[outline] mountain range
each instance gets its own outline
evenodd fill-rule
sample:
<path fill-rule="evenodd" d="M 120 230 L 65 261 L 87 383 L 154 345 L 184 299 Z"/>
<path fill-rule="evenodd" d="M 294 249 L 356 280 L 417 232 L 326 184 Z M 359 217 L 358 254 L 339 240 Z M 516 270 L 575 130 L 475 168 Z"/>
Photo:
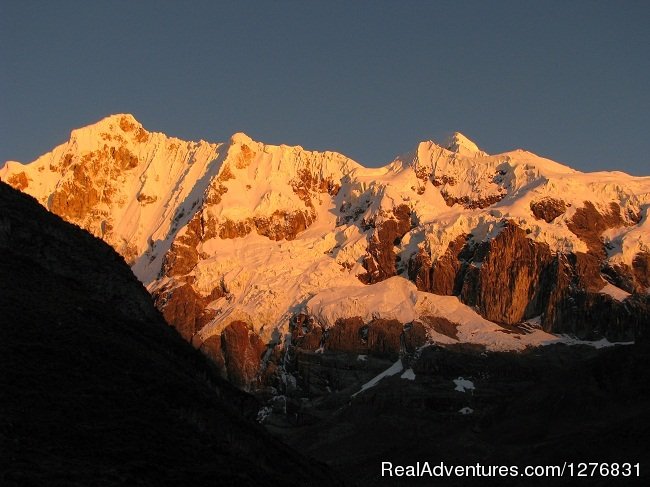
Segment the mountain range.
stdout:
<path fill-rule="evenodd" d="M 290 375 L 286 369 L 286 355 L 293 348 L 314 351 L 350 351 L 379 356 L 428 344 L 474 343 L 492 350 L 516 350 L 557 342 L 588 341 L 601 344 L 634 341 L 639 325 L 649 321 L 648 294 L 650 290 L 650 177 L 633 177 L 620 172 L 584 173 L 520 149 L 490 156 L 459 132 L 442 145 L 428 140 L 382 167 L 366 168 L 341 154 L 262 144 L 239 132 L 223 143 L 189 142 L 147 130 L 130 114 L 117 114 L 72 132 L 69 140 L 28 164 L 8 161 L 0 171 L 0 180 L 35 197 L 48 210 L 100 237 L 120 253 L 152 295 L 165 319 L 196 347 L 212 358 L 226 377 L 241 387 L 255 389 L 271 384 L 285 387 Z"/>
<path fill-rule="evenodd" d="M 0 170 L 0 298 L 1 310 L 0 482 L 10 485 L 178 485 L 182 483 L 234 485 L 399 485 L 379 474 L 381 462 L 443 461 L 452 464 L 545 465 L 591 461 L 640 463 L 643 474 L 648 457 L 650 278 L 650 177 L 633 177 L 620 172 L 583 173 L 520 149 L 491 156 L 459 132 L 442 144 L 426 141 L 382 167 L 366 168 L 341 154 L 262 144 L 239 132 L 226 143 L 189 142 L 146 130 L 132 115 L 118 114 L 71 133 L 70 140 L 28 164 L 8 161 Z M 548 478 L 446 478 L 447 485 L 543 485 Z M 612 485 L 613 477 L 591 478 L 593 485 Z M 620 485 L 646 484 L 641 478 L 625 477 Z M 430 485 L 431 478 L 408 479 L 415 485 Z M 557 479 L 557 485 L 573 485 L 574 478 Z"/>

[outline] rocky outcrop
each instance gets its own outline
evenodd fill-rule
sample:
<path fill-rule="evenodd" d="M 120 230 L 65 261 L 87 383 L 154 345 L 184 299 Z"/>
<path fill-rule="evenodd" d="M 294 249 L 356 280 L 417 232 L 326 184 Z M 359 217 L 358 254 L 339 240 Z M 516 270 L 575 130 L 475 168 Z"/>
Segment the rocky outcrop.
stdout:
<path fill-rule="evenodd" d="M 467 195 L 459 196 L 453 196 L 443 189 L 441 193 L 447 205 L 451 207 L 458 204 L 467 209 L 484 209 L 502 200 L 506 195 L 505 193 L 492 195 L 484 198 L 473 198 Z"/>
<path fill-rule="evenodd" d="M 644 288 L 646 293 L 650 287 L 650 252 L 639 252 L 634 258 L 632 263 L 633 275 L 640 288 L 641 293 Z"/>
<path fill-rule="evenodd" d="M 613 341 L 634 341 L 639 324 L 650 320 L 650 309 L 643 305 L 639 305 L 638 296 L 633 296 L 621 302 L 604 293 L 599 292 L 607 282 L 600 275 L 601 262 L 592 254 L 575 253 L 577 254 L 559 255 L 555 258 L 551 271 L 547 274 L 550 278 L 549 283 L 552 287 L 542 317 L 542 326 L 548 331 L 555 333 L 568 333 L 582 338 L 595 340 L 605 337 Z"/>
<path fill-rule="evenodd" d="M 301 232 L 307 229 L 311 224 L 315 218 L 314 212 L 298 211 L 290 212 L 283 210 L 277 210 L 269 217 L 256 217 L 252 219 L 253 225 L 257 233 L 272 240 L 293 240 Z"/>
<path fill-rule="evenodd" d="M 267 351 L 268 347 L 250 325 L 242 321 L 232 321 L 219 333 L 211 335 L 202 341 L 195 333 L 203 327 L 209 321 L 214 318 L 214 313 L 204 313 L 205 304 L 212 297 L 202 298 L 192 291 L 190 286 L 175 289 L 180 302 L 173 302 L 169 304 L 158 302 L 156 304 L 163 307 L 165 319 L 182 333 L 184 338 L 189 341 L 212 361 L 221 375 L 235 385 L 245 390 L 254 389 L 271 382 L 277 378 L 273 376 L 274 367 L 271 367 L 270 374 L 263 366 L 263 359 Z M 271 357 L 276 362 L 281 362 L 280 357 Z M 168 316 L 165 312 L 167 309 L 171 310 Z M 179 309 L 181 313 L 171 314 Z M 187 296 L 187 301 L 181 301 Z M 185 309 L 181 308 L 185 303 Z"/>
<path fill-rule="evenodd" d="M 319 346 L 335 351 L 341 351 L 355 353 L 367 353 L 368 328 L 360 317 L 351 317 L 338 320 L 332 328 L 327 329 L 315 332 L 321 335 L 321 342 Z"/>
<path fill-rule="evenodd" d="M 650 318 L 649 309 L 639 306 L 633 306 L 634 299 L 620 302 L 605 294 L 590 292 L 577 288 L 560 291 L 558 298 L 549 302 L 543 321 L 544 329 L 554 333 L 567 333 L 580 338 L 590 340 L 598 340 L 604 337 L 612 341 L 622 341 L 627 342 L 635 340 L 635 330 L 642 323 L 646 323 Z"/>
<path fill-rule="evenodd" d="M 164 275 L 170 277 L 186 275 L 192 270 L 198 261 L 199 255 L 197 248 L 204 237 L 201 215 L 197 213 L 190 221 L 181 234 L 177 235 L 170 249 L 165 255 L 162 268 Z"/>
<path fill-rule="evenodd" d="M 564 201 L 557 199 L 548 197 L 543 199 L 531 202 L 530 205 L 531 210 L 536 219 L 540 219 L 550 223 L 554 221 L 558 217 L 566 212 L 566 205 Z"/>
<path fill-rule="evenodd" d="M 411 218 L 411 209 L 406 205 L 401 205 L 394 208 L 390 217 L 385 219 L 375 227 L 374 231 L 369 238 L 368 249 L 368 253 L 362 263 L 367 272 L 358 276 L 361 281 L 367 284 L 375 283 L 396 275 L 396 270 L 397 258 L 394 247 L 400 243 L 402 238 L 412 227 Z"/>
<path fill-rule="evenodd" d="M 433 263 L 422 249 L 409 263 L 409 276 L 421 290 L 443 295 L 458 295 L 465 304 L 476 306 L 481 315 L 492 321 L 512 325 L 542 313 L 545 299 L 549 292 L 544 279 L 553 257 L 547 245 L 534 242 L 527 238 L 526 232 L 510 221 L 506 221 L 497 236 L 490 240 L 476 245 L 466 235 L 461 235 L 450 243 L 445 253 Z"/>
<path fill-rule="evenodd" d="M 190 282 L 174 283 L 159 290 L 154 291 L 153 296 L 155 305 L 163 314 L 166 321 L 175 328 L 187 340 L 191 342 L 195 334 L 215 317 L 216 311 L 206 308 L 209 303 L 223 296 L 224 292 L 220 287 L 216 287 L 209 296 L 202 296 L 195 291 Z"/>
<path fill-rule="evenodd" d="M 74 157 L 70 154 L 64 158 L 61 164 L 68 166 L 72 176 L 61 185 L 57 189 L 51 196 L 48 207 L 51 211 L 68 220 L 80 222 L 89 215 L 93 220 L 100 216 L 94 208 L 101 202 L 109 206 L 116 192 L 115 185 L 120 173 L 133 169 L 140 163 L 139 159 L 125 146 L 120 145 L 116 147 L 104 144 L 103 148 L 87 153 L 80 157 Z"/>
<path fill-rule="evenodd" d="M 418 253 L 408 262 L 408 276 L 415 283 L 419 290 L 431 292 L 435 294 L 448 295 L 459 295 L 463 283 L 462 279 L 467 262 L 471 254 L 468 235 L 461 235 L 449 243 L 445 253 L 432 262 L 430 254 L 425 248 L 421 248 Z"/>
<path fill-rule="evenodd" d="M 18 172 L 20 173 L 13 174 L 7 179 L 7 183 L 16 189 L 22 191 L 28 187 L 29 183 L 27 175 L 23 172 Z"/>
<path fill-rule="evenodd" d="M 336 197 L 341 187 L 339 182 L 335 182 L 331 177 L 326 177 L 309 167 L 302 169 L 298 170 L 296 177 L 292 180 L 290 184 L 293 190 L 305 204 L 307 207 L 311 208 L 314 206 L 312 200 L 314 193 L 328 194 Z"/>
<path fill-rule="evenodd" d="M 423 248 L 409 261 L 409 276 L 420 290 L 441 294 L 456 295 L 465 303 L 476 307 L 480 314 L 489 320 L 506 325 L 513 325 L 540 315 L 545 330 L 554 333 L 569 333 L 583 339 L 597 339 L 604 337 L 614 340 L 633 340 L 637 321 L 650 320 L 646 307 L 632 305 L 632 298 L 621 302 L 601 292 L 607 282 L 602 276 L 628 292 L 646 292 L 643 286 L 647 281 L 647 255 L 641 254 L 635 257 L 633 270 L 623 266 L 607 266 L 600 252 L 561 254 L 552 254 L 546 244 L 534 242 L 514 222 L 506 221 L 497 235 L 489 241 L 475 244 L 464 235 L 451 242 L 446 252 L 434 262 Z M 603 227 L 603 222 L 594 224 L 591 231 L 581 234 L 594 236 Z M 609 221 L 619 221 L 612 216 Z"/>
<path fill-rule="evenodd" d="M 255 332 L 251 330 L 249 325 L 241 321 L 232 321 L 221 333 L 220 342 L 220 346 L 229 381 L 241 387 L 246 388 L 257 382 L 257 377 L 260 371 L 262 358 L 267 349 L 266 345 Z"/>
<path fill-rule="evenodd" d="M 246 236 L 253 231 L 274 241 L 287 240 L 292 240 L 296 238 L 299 233 L 305 230 L 313 223 L 315 216 L 314 211 L 293 211 L 277 210 L 267 217 L 256 217 L 235 221 L 228 219 L 220 221 L 209 222 L 211 233 L 207 234 L 206 238 L 212 237 L 212 231 L 222 239 L 232 239 Z"/>
<path fill-rule="evenodd" d="M 60 186 L 51 196 L 49 202 L 49 209 L 54 213 L 64 218 L 69 221 L 80 221 L 90 213 L 91 209 L 95 207 L 100 199 L 100 193 L 95 187 L 93 180 L 95 175 L 91 174 L 82 163 L 72 166 L 72 178 Z M 110 189 L 106 195 L 109 200 L 112 195 Z"/>
<path fill-rule="evenodd" d="M 409 279 L 414 282 L 419 290 L 426 291 L 432 291 L 432 281 L 431 274 L 433 263 L 429 251 L 425 250 L 425 248 L 420 248 L 417 253 L 410 258 L 408 264 L 408 271 Z M 454 279 L 457 272 L 453 272 Z"/>
<path fill-rule="evenodd" d="M 606 256 L 604 245 L 601 239 L 601 235 L 605 230 L 622 226 L 636 224 L 625 219 L 622 214 L 621 209 L 619 204 L 615 202 L 610 203 L 608 212 L 599 212 L 596 208 L 593 203 L 585 200 L 583 208 L 577 208 L 574 215 L 567 224 L 568 229 L 586 243 L 590 252 L 602 258 Z"/>
<path fill-rule="evenodd" d="M 298 314 L 292 320 L 292 345 L 298 349 L 314 351 L 318 349 L 331 352 L 345 352 L 357 354 L 368 354 L 378 357 L 395 359 L 402 353 L 411 353 L 427 342 L 426 329 L 422 322 L 402 323 L 396 320 L 389 320 L 377 318 L 365 323 L 361 317 L 353 317 L 337 320 L 331 328 L 324 328 L 308 315 Z"/>
<path fill-rule="evenodd" d="M 601 267 L 601 276 L 615 286 L 620 288 L 629 293 L 640 292 L 645 292 L 645 290 L 635 279 L 632 268 L 628 264 L 604 262 Z"/>
<path fill-rule="evenodd" d="M 198 349 L 209 358 L 210 358 L 220 372 L 223 378 L 227 378 L 227 371 L 221 343 L 221 335 L 217 334 L 209 337 L 204 341 L 198 345 Z M 192 343 L 196 346 L 197 345 L 196 340 Z"/>
<path fill-rule="evenodd" d="M 492 321 L 508 324 L 515 324 L 538 315 L 543 311 L 544 299 L 548 292 L 545 286 L 544 275 L 552 259 L 551 253 L 547 245 L 536 243 L 526 237 L 526 232 L 511 222 L 505 222 L 504 227 L 494 239 L 478 245 L 464 276 L 460 296 L 464 303 L 477 307 L 481 315 Z"/>
<path fill-rule="evenodd" d="M 449 337 L 453 339 L 458 340 L 458 324 L 451 321 L 447 319 L 442 317 L 428 316 L 420 316 L 420 320 L 436 332 Z"/>
<path fill-rule="evenodd" d="M 241 221 L 237 221 L 237 222 L 227 219 L 220 223 L 217 230 L 219 238 L 224 239 L 232 239 L 246 236 L 251 232 L 253 228 L 250 220 Z"/>

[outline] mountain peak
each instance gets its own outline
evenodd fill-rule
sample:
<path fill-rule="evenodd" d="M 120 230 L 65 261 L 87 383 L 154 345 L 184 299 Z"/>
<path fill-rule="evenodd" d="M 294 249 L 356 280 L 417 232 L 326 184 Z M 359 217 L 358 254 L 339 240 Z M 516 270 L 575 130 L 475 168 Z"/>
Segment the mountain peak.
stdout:
<path fill-rule="evenodd" d="M 107 116 L 94 123 L 72 130 L 71 134 L 71 138 L 78 138 L 79 136 L 88 135 L 93 137 L 95 133 L 111 133 L 113 134 L 121 132 L 125 133 L 140 130 L 144 130 L 141 123 L 131 114 L 125 113 L 120 113 Z"/>
<path fill-rule="evenodd" d="M 114 130 L 118 127 L 124 131 L 129 131 L 133 129 L 142 127 L 142 125 L 132 114 L 126 113 L 120 113 L 107 116 L 95 123 L 90 125 L 90 127 L 105 127 Z"/>
<path fill-rule="evenodd" d="M 237 132 L 231 136 L 231 143 L 234 144 L 249 144 L 253 142 L 253 139 L 245 133 L 243 132 Z"/>
<path fill-rule="evenodd" d="M 486 155 L 486 153 L 480 149 L 475 143 L 460 132 L 455 132 L 445 141 L 445 148 L 451 151 L 464 155 Z"/>

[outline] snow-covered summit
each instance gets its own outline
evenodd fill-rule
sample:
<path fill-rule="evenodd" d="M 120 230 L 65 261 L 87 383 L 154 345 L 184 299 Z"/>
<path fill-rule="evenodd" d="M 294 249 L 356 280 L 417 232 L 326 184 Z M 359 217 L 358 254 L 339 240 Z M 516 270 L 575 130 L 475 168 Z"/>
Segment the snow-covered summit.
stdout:
<path fill-rule="evenodd" d="M 88 126 L 73 130 L 69 140 L 29 164 L 10 162 L 0 171 L 0 179 L 32 195 L 50 210 L 83 227 L 110 243 L 131 262 L 140 257 L 149 245 L 149 241 L 169 233 L 179 207 L 195 192 L 215 166 L 211 163 L 217 157 L 219 144 L 203 142 L 188 142 L 159 133 L 146 131 L 131 114 L 115 114 Z"/>
<path fill-rule="evenodd" d="M 488 154 L 478 148 L 475 143 L 460 132 L 455 132 L 450 136 L 449 136 L 444 145 L 446 149 L 463 155 L 474 156 L 479 155 L 483 156 Z"/>
<path fill-rule="evenodd" d="M 230 139 L 230 143 L 234 145 L 237 144 L 249 144 L 253 143 L 253 142 L 252 138 L 245 133 L 243 132 L 237 132 L 232 135 Z"/>

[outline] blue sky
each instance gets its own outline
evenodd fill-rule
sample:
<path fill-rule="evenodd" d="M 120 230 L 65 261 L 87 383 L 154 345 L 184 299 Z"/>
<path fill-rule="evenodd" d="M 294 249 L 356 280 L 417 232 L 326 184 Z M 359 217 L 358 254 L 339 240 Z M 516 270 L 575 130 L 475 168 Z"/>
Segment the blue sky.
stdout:
<path fill-rule="evenodd" d="M 422 139 L 442 140 L 449 132 L 459 130 L 491 154 L 521 147 L 584 170 L 618 169 L 635 174 L 650 174 L 650 2 L 447 1 L 232 1 L 58 1 L 0 0 L 0 160 L 30 161 L 68 138 L 70 130 L 93 122 L 111 113 L 130 112 L 147 128 L 183 138 L 224 141 L 240 130 L 263 142 L 298 144 L 310 149 L 337 150 L 366 165 L 377 166 L 414 147 Z"/>

